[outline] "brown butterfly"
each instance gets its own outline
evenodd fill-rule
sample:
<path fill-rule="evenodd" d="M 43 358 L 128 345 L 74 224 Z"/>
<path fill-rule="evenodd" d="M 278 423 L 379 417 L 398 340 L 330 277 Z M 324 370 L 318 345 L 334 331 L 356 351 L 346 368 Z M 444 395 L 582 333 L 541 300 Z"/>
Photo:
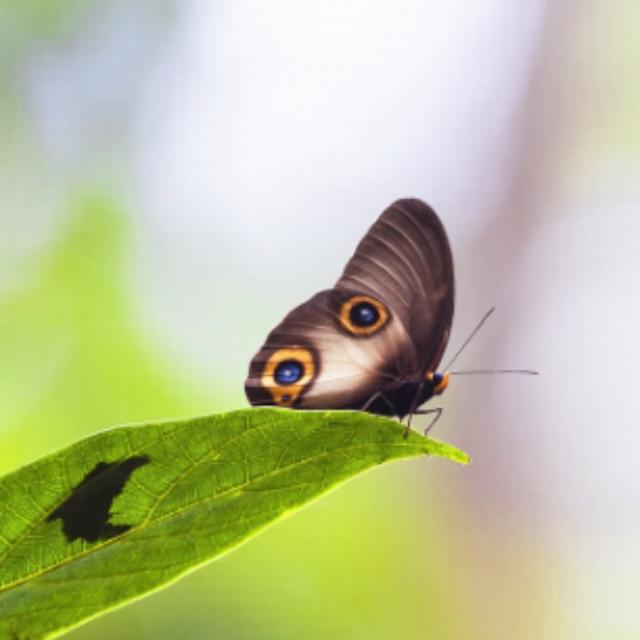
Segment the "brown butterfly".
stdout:
<path fill-rule="evenodd" d="M 416 199 L 400 199 L 384 211 L 359 244 L 335 287 L 322 291 L 291 311 L 268 336 L 265 343 L 251 361 L 245 391 L 251 404 L 310 409 L 357 409 L 402 418 L 417 413 L 436 413 L 434 423 L 442 409 L 419 411 L 420 406 L 446 389 L 450 374 L 436 371 L 448 342 L 454 307 L 454 278 L 452 254 L 444 227 L 435 212 L 425 203 Z"/>

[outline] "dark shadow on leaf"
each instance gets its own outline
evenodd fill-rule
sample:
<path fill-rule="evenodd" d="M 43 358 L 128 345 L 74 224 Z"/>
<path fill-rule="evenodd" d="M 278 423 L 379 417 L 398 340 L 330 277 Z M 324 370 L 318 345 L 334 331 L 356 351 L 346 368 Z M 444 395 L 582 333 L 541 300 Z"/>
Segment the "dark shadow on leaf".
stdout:
<path fill-rule="evenodd" d="M 121 534 L 131 528 L 131 525 L 123 524 L 113 525 L 108 522 L 111 515 L 110 511 L 113 501 L 121 492 L 133 472 L 150 461 L 149 456 L 134 456 L 121 461 L 108 463 L 104 462 L 98 463 L 73 490 L 72 494 L 47 518 L 48 522 L 58 518 L 62 520 L 64 533 L 69 543 L 78 538 L 82 538 L 88 542 L 95 542 L 99 540 L 106 540 Z"/>

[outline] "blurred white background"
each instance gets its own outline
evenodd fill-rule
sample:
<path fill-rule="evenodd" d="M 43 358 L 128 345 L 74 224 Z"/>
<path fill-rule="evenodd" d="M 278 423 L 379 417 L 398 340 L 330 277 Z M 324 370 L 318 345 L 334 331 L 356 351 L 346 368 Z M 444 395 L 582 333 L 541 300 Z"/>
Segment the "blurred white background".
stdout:
<path fill-rule="evenodd" d="M 640 80 L 637 37 L 640 15 L 633 0 L 606 5 L 595 0 L 517 3 L 504 0 L 280 2 L 257 2 L 114 3 L 75 14 L 56 37 L 22 38 L 15 24 L 5 63 L 18 112 L 6 117 L 4 162 L 0 166 L 3 268 L 0 283 L 7 292 L 20 288 L 24 264 L 55 236 L 69 192 L 88 186 L 117 194 L 134 223 L 130 288 L 139 324 L 204 397 L 214 386 L 226 399 L 201 411 L 243 406 L 242 386 L 249 360 L 273 325 L 291 308 L 334 282 L 362 235 L 388 203 L 405 195 L 423 198 L 439 212 L 450 235 L 456 262 L 457 296 L 451 347 L 456 349 L 490 305 L 499 309 L 458 362 L 460 368 L 515 366 L 539 369 L 541 377 L 457 378 L 443 398 L 446 411 L 434 435 L 464 447 L 475 460 L 468 470 L 432 464 L 389 475 L 391 497 L 427 521 L 432 500 L 437 506 L 443 556 L 460 595 L 455 603 L 481 638 L 631 638 L 640 637 L 640 591 L 638 431 L 639 323 L 640 222 L 637 211 L 640 189 Z"/>

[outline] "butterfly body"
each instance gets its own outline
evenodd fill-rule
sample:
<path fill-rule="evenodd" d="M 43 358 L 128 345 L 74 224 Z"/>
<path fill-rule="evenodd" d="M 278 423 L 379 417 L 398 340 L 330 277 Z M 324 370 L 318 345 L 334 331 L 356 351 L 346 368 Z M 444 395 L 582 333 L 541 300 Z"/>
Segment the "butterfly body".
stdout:
<path fill-rule="evenodd" d="M 401 382 L 385 391 L 380 391 L 381 395 L 377 397 L 366 408 L 367 411 L 381 415 L 395 416 L 403 419 L 407 415 L 414 412 L 416 408 L 428 401 L 434 395 L 431 389 L 418 380 L 413 381 Z"/>
<path fill-rule="evenodd" d="M 452 257 L 446 233 L 435 212 L 422 201 L 404 198 L 391 205 L 365 235 L 335 286 L 318 293 L 291 311 L 268 336 L 265 343 L 252 360 L 245 386 L 247 397 L 253 405 L 272 405 L 305 409 L 362 409 L 375 413 L 404 417 L 442 390 L 442 376 L 434 373 L 446 347 L 453 313 L 454 286 Z"/>

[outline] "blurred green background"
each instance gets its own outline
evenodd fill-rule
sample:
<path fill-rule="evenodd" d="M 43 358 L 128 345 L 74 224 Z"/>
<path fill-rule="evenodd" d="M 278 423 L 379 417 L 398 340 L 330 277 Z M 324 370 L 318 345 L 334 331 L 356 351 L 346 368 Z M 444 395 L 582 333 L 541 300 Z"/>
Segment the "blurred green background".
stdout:
<path fill-rule="evenodd" d="M 420 196 L 441 212 L 456 257 L 457 303 L 451 347 L 456 348 L 491 304 L 499 311 L 459 362 L 461 368 L 516 366 L 540 369 L 539 379 L 495 377 L 457 379 L 442 399 L 446 411 L 434 434 L 469 451 L 475 462 L 465 469 L 434 460 L 402 463 L 365 475 L 169 588 L 75 629 L 69 638 L 607 638 L 640 638 L 638 414 L 635 384 L 639 378 L 640 168 L 640 11 L 633 0 L 512 3 L 501 0 L 303 2 L 70 2 L 0 1 L 0 472 L 4 472 L 101 428 L 123 423 L 216 412 L 245 405 L 242 386 L 249 360 L 271 327 L 292 307 L 335 281 L 357 242 L 382 209 L 398 197 Z"/>

